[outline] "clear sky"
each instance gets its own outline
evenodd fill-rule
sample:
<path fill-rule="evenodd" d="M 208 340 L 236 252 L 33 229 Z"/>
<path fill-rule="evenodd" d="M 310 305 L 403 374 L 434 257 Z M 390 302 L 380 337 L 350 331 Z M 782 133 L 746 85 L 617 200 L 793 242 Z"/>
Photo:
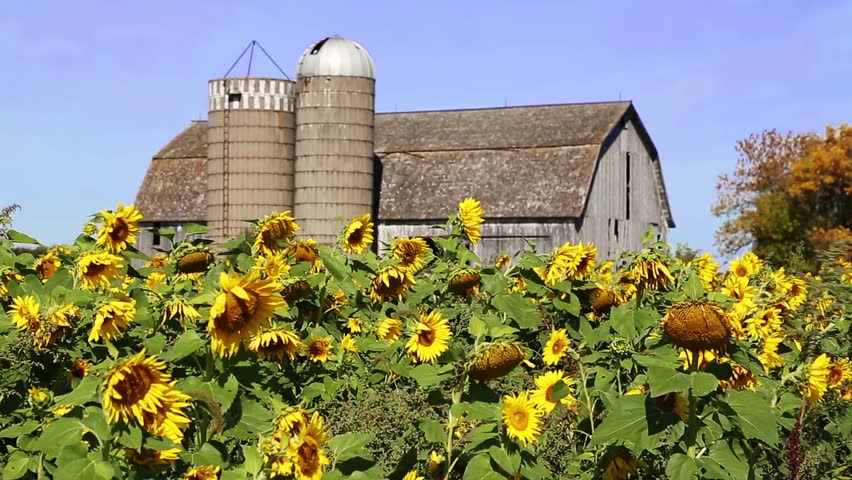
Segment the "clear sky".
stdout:
<path fill-rule="evenodd" d="M 632 99 L 659 151 L 677 227 L 669 240 L 713 252 L 713 232 L 719 222 L 708 212 L 715 199 L 716 176 L 735 167 L 735 141 L 766 129 L 822 132 L 825 125 L 852 121 L 852 1 L 615 1 L 597 2 L 541 1 L 315 2 L 269 1 L 25 1 L 5 2 L 0 17 L 0 143 L 4 149 L 0 163 L 0 207 L 13 202 L 22 205 L 13 226 L 49 244 L 72 241 L 89 214 L 122 202 L 132 202 L 152 156 L 193 119 L 206 119 L 207 79 L 223 75 L 249 41 L 257 39 L 291 77 L 299 55 L 311 42 L 336 33 L 363 43 L 377 63 L 377 111 L 437 109 Z M 276 75 L 271 64 L 258 60 L 252 74 Z"/>

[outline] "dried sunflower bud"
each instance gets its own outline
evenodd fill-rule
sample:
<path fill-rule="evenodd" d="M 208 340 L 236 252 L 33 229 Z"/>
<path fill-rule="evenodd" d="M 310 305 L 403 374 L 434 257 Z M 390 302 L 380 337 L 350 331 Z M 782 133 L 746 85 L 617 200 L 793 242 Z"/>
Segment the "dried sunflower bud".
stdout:
<path fill-rule="evenodd" d="M 732 331 L 731 323 L 727 314 L 718 306 L 712 303 L 704 301 L 688 301 L 673 305 L 663 319 L 662 324 L 664 331 L 677 346 L 690 350 L 698 351 L 723 348 Z"/>
<path fill-rule="evenodd" d="M 476 353 L 471 365 L 469 372 L 472 378 L 483 381 L 495 379 L 506 375 L 525 359 L 524 353 L 520 346 L 514 343 L 498 342 L 486 346 Z"/>

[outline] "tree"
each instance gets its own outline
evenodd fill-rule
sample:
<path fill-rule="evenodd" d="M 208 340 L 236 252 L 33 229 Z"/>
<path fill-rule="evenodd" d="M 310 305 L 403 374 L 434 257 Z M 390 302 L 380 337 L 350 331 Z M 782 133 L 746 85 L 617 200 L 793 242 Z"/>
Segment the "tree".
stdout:
<path fill-rule="evenodd" d="M 8 231 L 12 221 L 12 216 L 14 212 L 20 209 L 20 206 L 16 204 L 13 204 L 0 209 L 0 239 L 6 238 Z"/>
<path fill-rule="evenodd" d="M 720 199 L 712 208 L 713 214 L 726 219 L 716 233 L 716 242 L 723 254 L 733 254 L 750 245 L 756 253 L 778 264 L 784 264 L 789 257 L 800 252 L 809 260 L 813 260 L 815 250 L 845 238 L 852 238 L 852 134 L 852 127 L 843 124 L 839 128 L 828 126 L 824 137 L 813 133 L 793 133 L 781 134 L 773 129 L 737 142 L 738 161 L 734 173 L 720 175 L 717 190 Z"/>

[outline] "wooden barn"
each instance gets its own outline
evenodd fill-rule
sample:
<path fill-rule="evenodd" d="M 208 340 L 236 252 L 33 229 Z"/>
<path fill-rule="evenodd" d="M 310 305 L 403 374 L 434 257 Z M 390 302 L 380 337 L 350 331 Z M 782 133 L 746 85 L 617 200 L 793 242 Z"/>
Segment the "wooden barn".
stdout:
<path fill-rule="evenodd" d="M 642 234 L 652 228 L 657 238 L 664 240 L 668 229 L 674 227 L 657 151 L 631 101 L 375 114 L 374 217 L 378 226 L 378 240 L 383 241 L 389 236 L 426 236 L 442 234 L 429 228 L 456 211 L 458 202 L 471 195 L 481 201 L 486 214 L 482 240 L 475 250 L 484 261 L 525 248 L 527 240 L 537 244 L 539 251 L 549 251 L 566 242 L 594 242 L 602 258 L 615 258 L 621 251 L 640 249 Z M 135 202 L 145 216 L 145 226 L 177 226 L 184 222 L 205 223 L 207 208 L 205 203 L 207 144 L 207 122 L 194 122 L 154 156 Z M 163 246 L 163 240 L 147 232 L 140 240 L 141 250 L 150 252 L 154 246 Z"/>

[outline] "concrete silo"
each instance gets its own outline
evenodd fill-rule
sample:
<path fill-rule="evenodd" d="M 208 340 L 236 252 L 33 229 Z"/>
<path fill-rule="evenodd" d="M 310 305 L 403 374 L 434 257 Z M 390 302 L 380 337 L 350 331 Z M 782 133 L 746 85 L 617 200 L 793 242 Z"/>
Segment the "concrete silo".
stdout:
<path fill-rule="evenodd" d="M 367 51 L 357 43 L 335 35 L 311 45 L 300 58 L 296 83 L 296 149 L 294 214 L 302 229 L 300 235 L 312 237 L 321 243 L 334 243 L 343 225 L 333 219 L 340 216 L 349 219 L 362 214 L 373 212 L 374 172 L 374 142 L 375 86 L 374 65 Z"/>
<path fill-rule="evenodd" d="M 209 82 L 208 154 L 207 165 L 207 223 L 213 228 L 212 237 L 217 242 L 229 240 L 252 226 L 244 221 L 259 218 L 271 212 L 293 209 L 295 142 L 295 83 L 289 80 L 265 78 L 242 77 L 214 79 Z"/>

